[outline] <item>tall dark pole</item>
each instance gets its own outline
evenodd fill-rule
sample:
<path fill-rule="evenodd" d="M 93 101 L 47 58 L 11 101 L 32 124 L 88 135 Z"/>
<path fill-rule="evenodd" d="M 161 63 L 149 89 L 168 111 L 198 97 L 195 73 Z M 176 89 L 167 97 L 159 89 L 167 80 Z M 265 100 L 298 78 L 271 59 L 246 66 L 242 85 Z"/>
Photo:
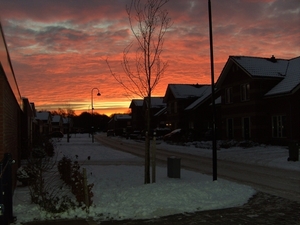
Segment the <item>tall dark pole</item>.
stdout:
<path fill-rule="evenodd" d="M 211 78 L 212 106 L 212 146 L 213 144 L 212 151 L 213 171 L 213 180 L 217 180 L 217 157 L 216 138 L 216 124 L 215 120 L 216 115 L 215 104 L 215 93 L 214 74 L 214 65 L 213 46 L 213 42 L 212 23 L 211 6 L 211 2 L 212 1 L 208 0 L 209 21 L 209 26 L 210 46 L 210 51 L 211 71 Z"/>
<path fill-rule="evenodd" d="M 101 95 L 99 89 L 97 88 L 93 88 L 91 91 L 91 101 L 92 115 L 92 125 L 91 129 L 92 137 L 92 143 L 94 143 L 94 125 L 93 110 L 94 110 L 93 103 L 93 90 L 97 90 L 98 91 L 97 96 L 100 96 Z"/>

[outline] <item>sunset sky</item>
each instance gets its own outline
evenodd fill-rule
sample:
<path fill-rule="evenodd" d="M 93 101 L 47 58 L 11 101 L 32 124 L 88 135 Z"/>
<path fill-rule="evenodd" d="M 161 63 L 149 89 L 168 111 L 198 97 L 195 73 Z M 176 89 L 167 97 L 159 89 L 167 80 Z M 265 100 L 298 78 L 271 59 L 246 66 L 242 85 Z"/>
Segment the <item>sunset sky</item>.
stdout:
<path fill-rule="evenodd" d="M 121 64 L 123 51 L 133 39 L 125 9 L 130 0 L 26 0 L 0 0 L 0 17 L 18 85 L 22 96 L 28 98 L 30 102 L 34 102 L 37 109 L 57 110 L 59 108 L 72 108 L 78 116 L 82 111 L 91 111 L 91 90 L 98 87 L 102 95 L 97 97 L 97 91 L 93 92 L 94 107 L 96 112 L 102 114 L 123 113 L 128 111 L 131 98 L 127 97 L 124 90 L 112 76 L 105 61 L 108 58 L 115 73 L 124 73 Z M 269 57 L 273 55 L 277 58 L 288 59 L 300 56 L 300 0 L 211 0 L 212 4 L 215 74 L 216 81 L 229 56 L 234 55 Z M 162 80 L 154 91 L 152 96 L 164 96 L 168 83 L 210 84 L 210 62 L 207 0 L 170 0 L 165 8 L 168 12 L 173 24 L 166 34 L 162 57 L 169 65 Z"/>

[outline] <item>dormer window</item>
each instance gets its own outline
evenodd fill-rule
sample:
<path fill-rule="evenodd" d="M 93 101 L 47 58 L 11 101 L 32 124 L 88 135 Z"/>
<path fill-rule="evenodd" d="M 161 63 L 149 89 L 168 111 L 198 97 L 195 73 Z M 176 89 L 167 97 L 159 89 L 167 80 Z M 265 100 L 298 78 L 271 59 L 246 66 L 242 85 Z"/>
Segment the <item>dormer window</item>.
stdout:
<path fill-rule="evenodd" d="M 250 100 L 250 96 L 249 93 L 250 87 L 249 83 L 245 83 L 247 84 L 242 84 L 241 87 L 241 101 L 246 101 Z"/>

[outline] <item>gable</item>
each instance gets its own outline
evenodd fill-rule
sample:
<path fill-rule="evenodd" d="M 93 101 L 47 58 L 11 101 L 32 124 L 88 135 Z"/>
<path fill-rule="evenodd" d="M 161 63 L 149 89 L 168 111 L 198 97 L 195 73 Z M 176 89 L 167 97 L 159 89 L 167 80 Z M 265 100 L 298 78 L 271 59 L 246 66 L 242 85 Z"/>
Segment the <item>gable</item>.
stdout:
<path fill-rule="evenodd" d="M 203 93 L 203 87 L 207 87 L 209 85 L 190 84 L 169 84 L 166 91 L 163 102 L 167 102 L 171 100 L 169 99 L 185 99 L 201 97 Z"/>
<path fill-rule="evenodd" d="M 230 79 L 236 81 L 241 77 L 238 76 L 247 76 L 251 79 L 261 78 L 266 79 L 272 79 L 279 80 L 284 79 L 287 69 L 290 60 L 277 59 L 273 56 L 270 58 L 251 57 L 245 56 L 229 56 L 228 60 L 225 65 L 221 73 L 217 82 L 216 83 L 216 87 L 219 88 L 223 85 L 225 80 L 228 80 L 228 75 L 230 75 Z M 232 77 L 233 75 L 237 76 L 233 79 Z"/>

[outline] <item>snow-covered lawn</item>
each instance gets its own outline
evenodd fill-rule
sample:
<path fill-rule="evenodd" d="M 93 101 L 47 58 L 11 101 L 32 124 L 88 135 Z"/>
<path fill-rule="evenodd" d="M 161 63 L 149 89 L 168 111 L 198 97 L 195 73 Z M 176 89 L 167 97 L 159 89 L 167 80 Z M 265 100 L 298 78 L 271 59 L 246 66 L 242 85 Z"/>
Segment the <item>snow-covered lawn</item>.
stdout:
<path fill-rule="evenodd" d="M 92 143 L 91 138 L 86 134 L 77 134 L 75 138 L 74 134 L 68 143 L 65 137 L 61 142 L 57 143 L 58 161 L 64 154 L 74 161 L 77 160 L 81 163 L 81 168 L 86 168 L 88 175 L 88 183 L 93 183 L 93 205 L 87 213 L 80 208 L 60 214 L 54 215 L 48 214 L 40 210 L 38 206 L 30 203 L 28 188 L 24 187 L 16 187 L 14 198 L 14 214 L 17 218 L 17 224 L 35 220 L 42 220 L 58 218 L 84 218 L 91 217 L 95 220 L 103 220 L 112 218 L 117 219 L 124 219 L 153 218 L 171 214 L 232 207 L 242 205 L 247 202 L 249 198 L 255 194 L 255 190 L 248 186 L 238 184 L 224 180 L 212 181 L 212 177 L 198 173 L 181 169 L 181 179 L 168 178 L 166 165 L 160 165 L 157 169 L 157 181 L 155 184 L 143 185 L 144 175 L 143 159 L 130 154 L 118 151 L 104 146 L 96 142 Z M 252 154 L 249 149 L 234 149 L 218 151 L 218 157 L 229 157 L 233 155 L 237 158 L 237 152 L 241 152 L 250 161 L 259 163 L 263 161 L 263 157 L 252 156 L 260 153 L 268 156 L 268 164 L 275 165 L 281 164 L 285 167 L 296 169 L 300 167 L 299 162 L 287 162 L 286 157 L 283 162 L 283 150 L 269 150 L 266 148 L 263 149 L 268 153 L 264 153 L 260 150 L 254 149 Z M 193 151 L 197 154 L 211 155 L 211 151 L 204 149 L 197 149 L 193 147 L 178 147 L 179 151 Z M 276 153 L 276 157 L 271 157 L 272 151 Z M 164 142 L 160 144 L 168 146 Z"/>

